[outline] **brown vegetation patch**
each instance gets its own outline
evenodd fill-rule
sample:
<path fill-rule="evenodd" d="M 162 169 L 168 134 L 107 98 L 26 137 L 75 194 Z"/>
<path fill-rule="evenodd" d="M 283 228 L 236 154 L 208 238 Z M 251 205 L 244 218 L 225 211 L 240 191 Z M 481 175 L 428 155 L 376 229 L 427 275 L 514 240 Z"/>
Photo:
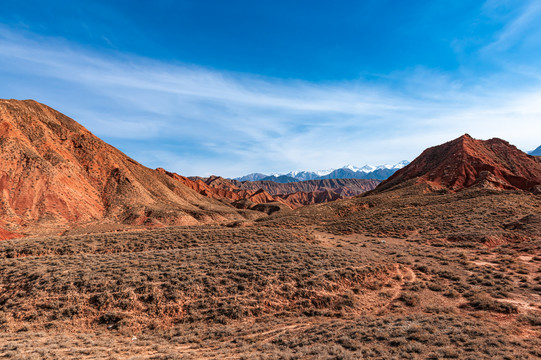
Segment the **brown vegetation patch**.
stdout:
<path fill-rule="evenodd" d="M 348 234 L 355 233 L 383 237 L 388 236 L 432 240 L 443 239 L 465 245 L 469 243 L 484 243 L 488 246 L 496 246 L 511 242 L 522 242 L 529 239 L 541 239 L 541 224 L 534 221 L 528 222 L 525 226 L 511 227 L 505 225 L 521 219 L 528 218 L 533 214 L 538 214 L 541 207 L 541 197 L 518 191 L 505 192 L 473 189 L 465 190 L 458 193 L 422 193 L 423 186 L 416 186 L 400 190 L 343 200 L 338 202 L 307 207 L 300 209 L 294 214 L 278 214 L 274 217 L 257 220 L 263 226 L 274 226 L 301 227 L 311 225 L 321 230 L 337 234 Z"/>
<path fill-rule="evenodd" d="M 139 328 L 171 326 L 176 323 L 205 321 L 212 322 L 225 322 L 261 316 L 270 313 L 318 315 L 334 315 L 353 310 L 368 310 L 373 307 L 384 306 L 385 302 L 364 301 L 366 297 L 392 280 L 396 268 L 393 264 L 378 265 L 368 258 L 352 258 L 345 251 L 338 249 L 325 249 L 307 242 L 308 238 L 301 233 L 283 230 L 273 231 L 266 229 L 176 229 L 169 228 L 143 233 L 108 234 L 48 239 L 28 239 L 21 242 L 2 242 L 3 258 L 0 262 L 1 310 L 14 321 L 10 328 L 15 329 L 18 323 L 25 323 L 29 326 L 42 328 L 49 323 L 75 323 L 87 328 L 97 326 Z"/>

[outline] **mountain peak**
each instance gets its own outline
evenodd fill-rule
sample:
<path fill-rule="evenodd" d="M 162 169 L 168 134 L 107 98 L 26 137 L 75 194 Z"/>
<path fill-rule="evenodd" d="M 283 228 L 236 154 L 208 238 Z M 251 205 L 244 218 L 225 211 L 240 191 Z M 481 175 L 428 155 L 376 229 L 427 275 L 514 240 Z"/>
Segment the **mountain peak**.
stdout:
<path fill-rule="evenodd" d="M 456 191 L 476 185 L 492 187 L 498 189 L 515 189 L 530 190 L 535 186 L 541 184 L 541 164 L 526 154 L 504 140 L 497 138 L 484 141 L 475 139 L 466 134 L 458 138 L 438 146 L 428 148 L 410 164 L 396 173 L 378 187 L 378 191 L 386 190 L 412 179 L 417 179 L 417 182 L 427 182 L 439 187 L 443 187 Z"/>

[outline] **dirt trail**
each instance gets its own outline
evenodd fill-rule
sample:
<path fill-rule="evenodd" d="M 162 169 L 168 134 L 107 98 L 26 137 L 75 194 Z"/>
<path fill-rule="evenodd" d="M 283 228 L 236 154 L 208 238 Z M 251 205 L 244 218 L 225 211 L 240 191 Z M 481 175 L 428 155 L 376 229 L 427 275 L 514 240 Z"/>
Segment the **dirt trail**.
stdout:
<path fill-rule="evenodd" d="M 336 235 L 319 231 L 314 231 L 313 235 L 320 245 L 324 247 L 333 248 L 337 247 L 348 248 L 354 252 L 366 254 L 366 252 L 381 255 L 381 253 L 387 251 L 385 245 L 393 245 L 399 242 L 404 242 L 400 239 L 386 238 L 377 239 L 357 234 L 347 235 Z M 389 309 L 394 302 L 401 296 L 404 287 L 406 283 L 417 281 L 417 277 L 412 268 L 402 264 L 396 264 L 396 274 L 394 275 L 399 281 L 392 281 L 391 285 L 385 288 L 390 297 L 384 303 L 377 306 L 380 312 Z"/>

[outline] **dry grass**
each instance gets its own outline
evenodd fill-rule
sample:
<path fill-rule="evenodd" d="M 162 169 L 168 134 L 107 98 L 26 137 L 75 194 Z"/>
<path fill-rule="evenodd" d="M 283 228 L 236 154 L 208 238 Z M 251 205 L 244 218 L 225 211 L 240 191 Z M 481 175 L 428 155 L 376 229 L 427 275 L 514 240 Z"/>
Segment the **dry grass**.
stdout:
<path fill-rule="evenodd" d="M 37 328 L 52 328 L 64 323 L 74 323 L 85 328 L 104 326 L 111 328 L 149 329 L 180 323 L 203 321 L 223 323 L 273 313 L 283 316 L 301 314 L 338 316 L 349 308 L 362 307 L 359 293 L 365 289 L 377 289 L 392 281 L 391 274 L 397 271 L 393 264 L 377 264 L 368 257 L 351 257 L 349 253 L 339 249 L 325 249 L 305 241 L 307 237 L 292 231 L 213 229 L 168 229 L 145 233 L 91 236 L 35 240 L 34 245 L 47 244 L 46 251 L 37 251 L 41 256 L 33 256 L 25 241 L 2 242 L 5 258 L 0 262 L 1 286 L 0 305 L 8 327 L 17 331 L 17 326 Z M 139 239 L 130 242 L 131 236 Z"/>
<path fill-rule="evenodd" d="M 17 359 L 48 358 L 112 359 L 251 358 L 289 359 L 426 358 L 488 359 L 493 358 L 528 359 L 541 357 L 541 327 L 538 320 L 541 309 L 541 248 L 531 223 L 512 229 L 501 226 L 539 210 L 539 198 L 516 193 L 482 193 L 411 195 L 394 198 L 369 197 L 308 208 L 297 213 L 297 218 L 287 215 L 244 228 L 212 227 L 182 227 L 136 232 L 8 240 L 0 243 L 0 357 Z M 475 234 L 517 236 L 502 245 L 481 243 Z M 427 231 L 439 224 L 436 232 Z"/>
<path fill-rule="evenodd" d="M 442 239 L 459 242 L 463 244 L 481 242 L 491 245 L 500 245 L 507 242 L 534 238 L 541 239 L 541 196 L 517 191 L 497 191 L 469 189 L 457 193 L 437 192 L 428 192 L 424 186 L 418 185 L 396 191 L 359 197 L 331 203 L 305 207 L 292 214 L 278 214 L 273 217 L 259 220 L 260 225 L 296 227 L 314 226 L 318 229 L 336 234 L 347 234 L 356 233 L 381 237 L 386 236 L 421 239 Z M 524 222 L 519 221 L 526 217 L 531 217 Z"/>
<path fill-rule="evenodd" d="M 419 358 L 432 359 L 487 359 L 491 358 L 534 359 L 541 355 L 539 351 L 541 341 L 532 337 L 519 339 L 495 321 L 489 320 L 467 319 L 455 314 L 417 314 L 402 316 L 361 316 L 349 321 L 338 319 L 315 319 L 310 322 L 300 320 L 294 323 L 279 319 L 275 320 L 269 319 L 262 323 L 205 326 L 185 325 L 175 327 L 161 333 L 141 334 L 136 335 L 112 333 L 82 334 L 20 333 L 0 335 L 0 354 L 7 358 L 32 359 L 54 358 L 95 359 L 131 358 L 136 359 L 187 359 L 210 358 L 271 359 L 347 359 L 371 358 L 380 359 L 400 358 L 411 359 Z"/>

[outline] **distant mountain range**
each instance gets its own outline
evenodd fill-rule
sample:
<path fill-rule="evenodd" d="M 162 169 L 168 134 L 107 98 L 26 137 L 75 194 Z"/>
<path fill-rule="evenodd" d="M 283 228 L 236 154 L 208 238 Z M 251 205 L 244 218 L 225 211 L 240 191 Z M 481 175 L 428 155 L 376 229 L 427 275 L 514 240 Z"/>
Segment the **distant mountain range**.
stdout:
<path fill-rule="evenodd" d="M 528 155 L 541 156 L 541 146 L 540 146 L 534 150 L 528 153 L 530 154 Z"/>
<path fill-rule="evenodd" d="M 287 183 L 310 180 L 341 179 L 373 179 L 384 180 L 391 176 L 398 170 L 408 165 L 409 161 L 404 160 L 394 165 L 390 165 L 386 164 L 377 166 L 367 165 L 359 168 L 351 165 L 347 165 L 342 168 L 316 171 L 293 171 L 286 174 L 275 174 L 269 175 L 258 173 L 254 173 L 233 179 L 240 181 L 272 181 L 280 183 Z"/>

